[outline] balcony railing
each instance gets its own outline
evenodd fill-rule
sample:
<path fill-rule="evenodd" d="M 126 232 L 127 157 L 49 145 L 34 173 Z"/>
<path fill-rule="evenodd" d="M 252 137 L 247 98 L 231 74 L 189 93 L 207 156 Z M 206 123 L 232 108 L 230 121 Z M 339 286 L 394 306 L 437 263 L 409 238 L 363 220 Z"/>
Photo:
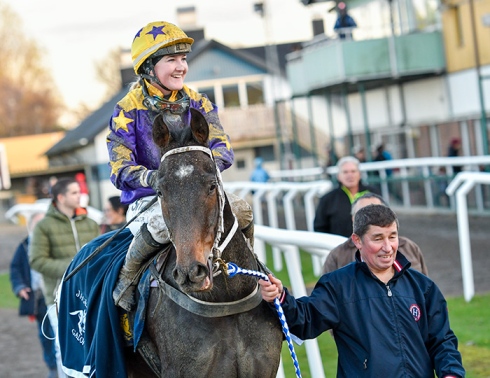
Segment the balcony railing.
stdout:
<path fill-rule="evenodd" d="M 356 40 L 325 40 L 312 44 L 297 52 L 292 53 L 287 56 L 288 62 L 286 67 L 288 79 L 292 87 L 293 95 L 302 95 L 318 89 L 331 87 L 344 83 L 351 83 L 361 81 L 369 81 L 420 75 L 435 74 L 445 71 L 446 65 L 442 37 L 439 31 L 414 33 L 385 38 L 355 41 Z"/>

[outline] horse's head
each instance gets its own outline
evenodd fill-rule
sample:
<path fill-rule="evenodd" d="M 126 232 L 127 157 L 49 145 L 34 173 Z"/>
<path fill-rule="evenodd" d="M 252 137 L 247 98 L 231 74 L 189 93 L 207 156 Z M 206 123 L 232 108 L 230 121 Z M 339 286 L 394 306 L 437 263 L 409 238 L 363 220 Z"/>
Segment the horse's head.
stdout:
<path fill-rule="evenodd" d="M 175 280 L 182 290 L 187 293 L 210 290 L 212 286 L 212 276 L 210 260 L 216 235 L 220 212 L 219 180 L 216 165 L 208 148 L 209 127 L 204 117 L 199 111 L 191 109 L 190 128 L 182 123 L 176 127 L 174 121 L 170 127 L 166 124 L 163 116 L 157 116 L 153 125 L 153 139 L 162 152 L 162 158 L 159 170 L 159 193 L 162 213 L 176 250 L 176 264 L 173 274 Z"/>

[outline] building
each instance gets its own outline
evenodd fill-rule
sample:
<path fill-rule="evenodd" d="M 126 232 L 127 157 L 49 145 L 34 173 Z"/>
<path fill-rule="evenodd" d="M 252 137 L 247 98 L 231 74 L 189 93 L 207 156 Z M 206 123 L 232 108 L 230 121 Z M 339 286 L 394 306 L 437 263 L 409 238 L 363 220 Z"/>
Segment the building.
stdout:
<path fill-rule="evenodd" d="M 266 47 L 233 49 L 216 41 L 201 39 L 204 33 L 198 30 L 191 30 L 188 34 L 196 39 L 193 50 L 188 56 L 189 72 L 186 78 L 186 84 L 193 89 L 206 93 L 219 108 L 220 119 L 231 139 L 235 155 L 235 164 L 223 174 L 224 180 L 247 180 L 254 167 L 253 162 L 258 155 L 264 159 L 266 169 L 279 169 L 280 165 L 277 153 L 283 146 L 282 140 L 278 139 L 275 105 L 278 91 L 288 98 L 291 94 L 285 75 L 285 55 L 294 49 L 298 42 L 275 46 L 283 66 L 273 72 L 268 68 L 266 60 Z M 91 194 L 91 206 L 100 207 L 106 198 L 119 193 L 109 180 L 110 173 L 106 145 L 106 136 L 108 132 L 108 125 L 114 106 L 127 92 L 127 85 L 135 79 L 128 51 L 123 51 L 121 58 L 121 73 L 124 88 L 72 130 L 68 131 L 64 138 L 50 148 L 46 153 L 50 167 L 83 166 Z M 306 139 L 301 146 L 307 156 L 311 156 L 309 149 L 312 141 Z M 297 129 L 311 127 L 304 121 L 297 120 Z M 283 106 L 283 113 L 281 117 L 291 119 L 291 113 Z M 300 145 L 291 143 L 289 147 Z"/>
<path fill-rule="evenodd" d="M 409 1 L 345 1 L 352 6 L 351 15 L 358 21 L 351 40 L 341 40 L 331 33 L 304 44 L 302 50 L 287 55 L 287 77 L 292 89 L 292 102 L 296 103 L 295 109 L 306 118 L 315 120 L 314 125 L 328 134 L 331 145 L 340 155 L 351 154 L 357 146 L 364 147 L 370 161 L 377 145 L 385 143 L 395 158 L 408 158 L 432 156 L 446 156 L 449 141 L 454 137 L 461 137 L 463 155 L 480 155 L 488 153 L 488 115 L 490 111 L 490 18 L 490 0 L 444 1 L 440 10 L 436 3 Z M 319 124 L 318 119 L 326 120 Z"/>

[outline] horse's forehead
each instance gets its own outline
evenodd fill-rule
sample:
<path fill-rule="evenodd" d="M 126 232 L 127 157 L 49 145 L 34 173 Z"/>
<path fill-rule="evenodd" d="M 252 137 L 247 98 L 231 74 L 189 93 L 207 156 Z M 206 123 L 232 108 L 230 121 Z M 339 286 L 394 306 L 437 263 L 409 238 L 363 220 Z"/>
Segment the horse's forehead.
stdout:
<path fill-rule="evenodd" d="M 176 170 L 175 170 L 174 174 L 178 179 L 182 179 L 191 175 L 194 171 L 194 166 L 186 163 L 185 162 L 181 162 L 183 163 L 178 165 Z"/>
<path fill-rule="evenodd" d="M 181 180 L 188 178 L 194 175 L 209 174 L 213 173 L 214 162 L 207 155 L 200 151 L 196 151 L 191 153 L 190 152 L 169 156 L 168 161 L 164 170 L 170 178 L 171 177 Z"/>

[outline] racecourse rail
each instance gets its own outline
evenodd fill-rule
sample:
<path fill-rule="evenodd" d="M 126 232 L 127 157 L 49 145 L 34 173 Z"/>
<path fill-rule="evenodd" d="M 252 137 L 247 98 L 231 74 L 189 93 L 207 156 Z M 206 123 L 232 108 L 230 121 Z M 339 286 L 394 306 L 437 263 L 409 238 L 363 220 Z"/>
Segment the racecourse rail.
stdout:
<path fill-rule="evenodd" d="M 226 190 L 250 201 L 254 210 L 255 230 L 255 251 L 261 260 L 278 271 L 282 270 L 285 261 L 293 295 L 299 297 L 308 294 L 301 270 L 300 249 L 311 254 L 315 276 L 320 276 L 323 262 L 331 249 L 343 242 L 347 238 L 337 235 L 313 232 L 313 222 L 318 198 L 332 189 L 336 183 L 321 177 L 334 177 L 337 171 L 337 167 L 329 167 L 325 170 L 321 168 L 270 172 L 271 178 L 292 181 L 274 181 L 267 183 L 239 182 L 224 182 Z M 464 293 L 465 300 L 470 301 L 474 294 L 474 287 L 468 221 L 468 211 L 490 214 L 490 210 L 485 201 L 490 183 L 490 173 L 480 172 L 490 165 L 490 156 L 478 156 L 474 157 L 406 159 L 360 164 L 364 181 L 369 182 L 370 175 L 374 170 L 378 173 L 372 183 L 380 185 L 382 196 L 389 201 L 393 196 L 391 182 L 397 182 L 402 189 L 399 194 L 397 206 L 406 209 L 414 207 L 410 184 L 418 181 L 418 188 L 422 188 L 426 202 L 422 202 L 417 198 L 420 210 L 427 209 L 433 211 L 457 211 Z M 321 356 L 316 340 L 306 340 L 305 345 L 310 370 L 315 377 L 325 377 Z M 446 207 L 438 207 L 434 200 L 433 189 L 443 180 L 448 184 L 443 188 L 449 199 Z M 266 261 L 265 244 L 272 246 L 272 261 Z M 464 172 L 453 175 L 453 166 L 463 166 Z M 301 226 L 306 230 L 298 230 L 297 223 L 299 217 L 307 223 Z M 386 169 L 396 169 L 394 177 L 387 177 Z M 435 172 L 440 172 L 441 166 L 446 170 L 443 178 Z M 282 363 L 277 377 L 284 377 Z"/>

